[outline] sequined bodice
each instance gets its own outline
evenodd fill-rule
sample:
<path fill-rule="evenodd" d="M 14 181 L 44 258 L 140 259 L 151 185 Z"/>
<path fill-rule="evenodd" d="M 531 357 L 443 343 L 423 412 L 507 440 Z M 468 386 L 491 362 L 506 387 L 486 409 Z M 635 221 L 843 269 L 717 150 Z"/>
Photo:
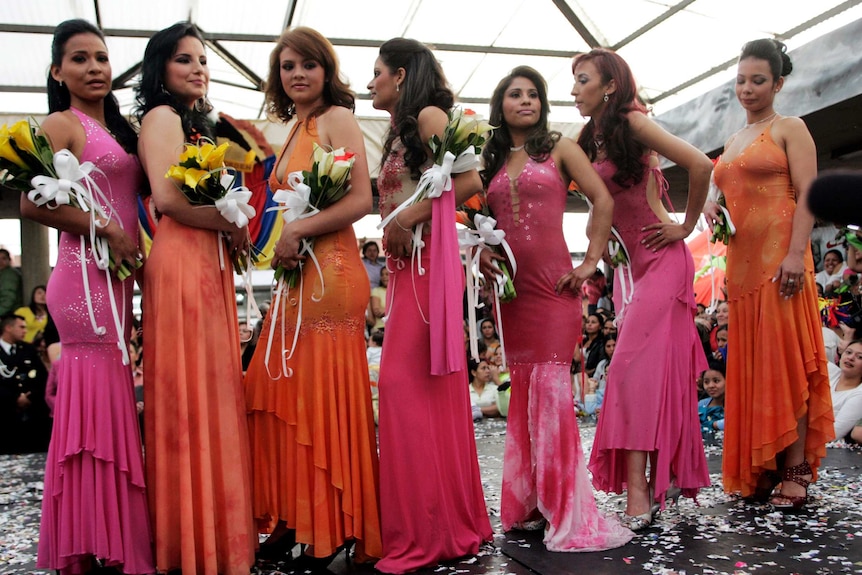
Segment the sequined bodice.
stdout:
<path fill-rule="evenodd" d="M 378 179 L 379 205 L 380 214 L 384 218 L 411 195 L 415 191 L 418 181 L 412 179 L 410 169 L 405 165 L 404 158 L 405 149 L 399 138 L 393 144 L 391 153 L 382 166 Z M 421 166 L 420 171 L 428 168 L 431 164 L 430 160 Z"/>

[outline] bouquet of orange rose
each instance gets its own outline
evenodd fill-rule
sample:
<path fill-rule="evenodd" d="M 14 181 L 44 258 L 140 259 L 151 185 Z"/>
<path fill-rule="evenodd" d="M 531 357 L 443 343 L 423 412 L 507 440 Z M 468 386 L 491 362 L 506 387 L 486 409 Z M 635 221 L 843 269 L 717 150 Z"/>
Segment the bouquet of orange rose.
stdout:
<path fill-rule="evenodd" d="M 483 249 L 490 249 L 499 255 L 505 253 L 515 270 L 516 264 L 512 253 L 505 240 L 505 231 L 496 229 L 496 220 L 488 204 L 484 194 L 476 194 L 461 206 L 456 215 L 456 221 L 468 229 L 459 231 L 459 242 L 462 247 L 478 247 L 477 254 Z M 510 272 L 506 261 L 498 261 L 497 264 L 503 274 L 497 276 L 496 292 L 502 302 L 513 301 L 517 296 L 512 279 L 514 274 Z"/>
<path fill-rule="evenodd" d="M 253 193 L 244 186 L 233 187 L 236 178 L 235 173 L 224 165 L 224 157 L 230 144 L 226 143 L 217 146 L 206 138 L 201 138 L 197 144 L 186 144 L 177 164 L 171 166 L 164 177 L 171 179 L 193 206 L 215 206 L 224 219 L 240 228 L 246 227 L 256 213 L 255 208 L 248 203 Z M 239 253 L 233 263 L 235 271 L 242 275 L 249 267 L 245 254 Z M 253 250 L 250 255 L 252 262 L 256 261 L 256 256 Z"/>
<path fill-rule="evenodd" d="M 310 170 L 293 172 L 288 175 L 288 189 L 275 191 L 272 198 L 279 206 L 269 209 L 283 212 L 282 216 L 286 224 L 312 216 L 335 203 L 345 196 L 350 189 L 349 181 L 355 158 L 354 152 L 348 151 L 343 148 L 327 151 L 315 143 L 313 147 L 313 162 Z M 289 287 L 294 287 L 301 275 L 303 263 L 290 271 L 280 265 L 275 269 L 275 280 L 284 278 Z M 314 238 L 303 238 L 299 254 L 307 254 L 318 269 L 320 269 L 313 251 Z"/>
<path fill-rule="evenodd" d="M 47 137 L 38 131 L 39 125 L 31 118 L 18 121 L 10 127 L 0 125 L 0 169 L 3 173 L 0 184 L 27 194 L 28 199 L 38 206 L 54 209 L 62 205 L 70 205 L 90 214 L 90 242 L 91 252 L 100 270 L 113 270 L 121 281 L 131 276 L 132 268 L 139 268 L 142 264 L 140 257 L 135 262 L 115 264 L 106 239 L 96 236 L 96 229 L 105 226 L 112 216 L 109 202 L 91 176 L 100 171 L 90 162 L 81 163 L 67 148 L 54 152 Z"/>

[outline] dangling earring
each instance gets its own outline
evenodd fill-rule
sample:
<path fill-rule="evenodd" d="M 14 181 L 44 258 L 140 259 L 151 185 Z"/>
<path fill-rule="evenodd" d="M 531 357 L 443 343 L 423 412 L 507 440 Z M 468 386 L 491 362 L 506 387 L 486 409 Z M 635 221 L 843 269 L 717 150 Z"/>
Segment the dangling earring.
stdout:
<path fill-rule="evenodd" d="M 206 97 L 201 97 L 195 101 L 195 105 L 194 106 L 196 111 L 200 113 L 202 113 L 206 111 Z"/>
<path fill-rule="evenodd" d="M 609 94 L 607 93 L 605 93 L 603 97 L 603 101 L 606 102 L 610 101 L 609 100 Z"/>
<path fill-rule="evenodd" d="M 396 83 L 396 92 L 400 92 L 400 84 Z"/>
<path fill-rule="evenodd" d="M 167 91 L 163 84 L 160 83 L 160 90 L 162 94 L 170 96 L 171 95 L 169 91 Z"/>
<path fill-rule="evenodd" d="M 288 105 L 287 110 L 287 115 L 291 117 L 295 115 L 295 103 L 292 102 Z"/>
<path fill-rule="evenodd" d="M 62 80 L 59 81 L 59 86 L 62 87 L 64 86 L 64 84 Z"/>

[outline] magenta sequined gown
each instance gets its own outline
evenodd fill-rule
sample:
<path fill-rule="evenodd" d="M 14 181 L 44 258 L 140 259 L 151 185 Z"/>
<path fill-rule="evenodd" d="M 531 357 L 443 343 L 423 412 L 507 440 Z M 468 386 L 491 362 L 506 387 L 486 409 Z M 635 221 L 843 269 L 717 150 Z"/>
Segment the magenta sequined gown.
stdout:
<path fill-rule="evenodd" d="M 662 501 L 672 479 L 685 495 L 694 496 L 698 488 L 710 485 L 698 417 L 696 378 L 706 367 L 706 360 L 694 322 L 696 307 L 693 289 L 694 262 L 691 253 L 682 240 L 654 252 L 644 247 L 642 227 L 660 221 L 648 203 L 647 187 L 650 177 L 664 181 L 658 168 L 648 170 L 640 184 L 623 188 L 611 179 L 617 169 L 611 161 L 593 164 L 615 199 L 613 224 L 622 237 L 629 254 L 634 285 L 633 299 L 627 306 L 622 305 L 619 278 L 625 272 L 617 267 L 614 300 L 620 322 L 616 349 L 609 370 L 607 387 L 589 465 L 597 489 L 621 494 L 627 480 L 625 450 L 655 452 L 656 464 L 652 471 L 656 501 Z"/>
<path fill-rule="evenodd" d="M 431 376 L 430 330 L 425 321 L 429 307 L 429 273 L 418 275 L 408 259 L 396 260 L 386 259 L 390 274 L 388 310 L 378 384 L 379 398 L 380 495 L 383 556 L 374 567 L 383 573 L 404 573 L 477 552 L 481 543 L 491 539 L 492 533 L 483 496 L 472 421 L 467 375 L 463 371 L 441 376 Z M 416 187 L 403 163 L 403 149 L 397 144 L 383 167 L 378 181 L 381 213 L 384 217 L 411 194 Z M 422 253 L 422 265 L 430 272 L 434 263 L 427 248 Z M 450 289 L 464 291 L 463 279 Z M 426 247 L 431 245 L 430 238 L 426 238 Z"/>
<path fill-rule="evenodd" d="M 47 287 L 47 304 L 57 326 L 62 344 L 52 437 L 47 458 L 37 567 L 75 574 L 89 569 L 91 556 L 127 574 L 154 573 L 141 444 L 130 365 L 123 365 L 109 299 L 105 273 L 97 268 L 88 250 L 86 263 L 90 291 L 97 324 L 105 328 L 105 335 L 95 335 L 88 314 L 80 260 L 80 236 L 61 233 L 58 260 Z M 127 154 L 98 123 L 74 108 L 88 137 L 80 162 L 90 161 L 106 175 L 92 174 L 125 229 L 137 240 L 137 195 L 144 177 L 136 156 Z M 133 277 L 121 282 L 112 276 L 113 294 L 127 333 L 131 322 Z"/>
<path fill-rule="evenodd" d="M 614 518 L 601 515 L 598 511 L 588 475 L 577 426 L 570 372 L 571 360 L 581 333 L 581 302 L 569 290 L 558 296 L 555 291 L 556 281 L 573 267 L 562 229 L 567 192 L 553 159 L 540 163 L 530 159 L 517 179 L 511 181 L 504 166 L 488 186 L 488 203 L 515 256 L 517 271 L 514 281 L 517 297 L 501 306 L 504 345 L 511 372 L 512 389 L 509 407 L 503 473 L 501 519 L 505 531 L 528 519 L 537 509 L 547 521 L 544 542 L 548 550 L 572 552 L 602 550 L 624 545 L 634 536 Z"/>

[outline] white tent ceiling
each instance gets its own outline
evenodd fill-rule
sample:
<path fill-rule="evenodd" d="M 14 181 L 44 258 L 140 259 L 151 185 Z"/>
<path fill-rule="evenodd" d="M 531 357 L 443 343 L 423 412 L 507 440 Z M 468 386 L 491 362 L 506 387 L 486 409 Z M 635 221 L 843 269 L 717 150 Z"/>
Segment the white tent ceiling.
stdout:
<path fill-rule="evenodd" d="M 581 120 L 571 102 L 571 55 L 595 45 L 613 47 L 630 63 L 641 86 L 644 99 L 660 114 L 731 79 L 738 49 L 746 40 L 767 36 L 783 39 L 791 49 L 862 16 L 861 0 L 362 0 L 256 0 L 252 3 L 234 0 L 4 0 L 0 23 L 0 47 L 4 56 L 0 65 L 0 113 L 45 113 L 44 89 L 53 27 L 64 19 L 80 17 L 99 23 L 107 34 L 118 97 L 127 110 L 132 104 L 136 70 L 150 34 L 179 20 L 192 19 L 208 39 L 212 79 L 210 97 L 217 109 L 238 118 L 260 119 L 263 99 L 258 83 L 266 77 L 268 57 L 274 39 L 287 24 L 312 26 L 334 41 L 344 73 L 359 96 L 357 114 L 374 117 L 365 89 L 379 44 L 394 36 L 414 37 L 433 46 L 459 99 L 481 112 L 499 78 L 519 63 L 532 65 L 548 78 L 553 121 L 574 122 Z"/>

